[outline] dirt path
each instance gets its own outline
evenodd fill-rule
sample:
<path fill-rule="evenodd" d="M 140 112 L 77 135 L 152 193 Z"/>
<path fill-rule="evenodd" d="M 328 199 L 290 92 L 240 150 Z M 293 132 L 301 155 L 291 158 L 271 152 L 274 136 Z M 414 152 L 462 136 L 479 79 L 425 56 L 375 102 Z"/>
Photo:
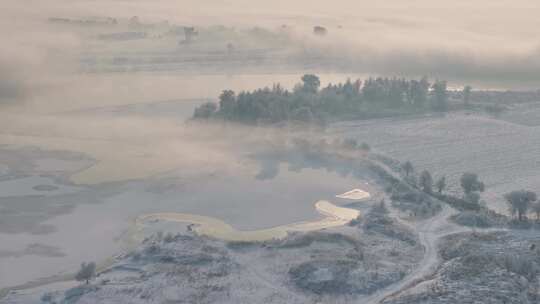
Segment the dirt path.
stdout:
<path fill-rule="evenodd" d="M 397 296 L 403 292 L 416 286 L 428 277 L 433 275 L 440 264 L 440 260 L 437 246 L 440 239 L 446 236 L 458 233 L 474 231 L 472 228 L 460 226 L 449 221 L 449 218 L 458 212 L 444 203 L 442 211 L 438 215 L 409 226 L 412 226 L 419 235 L 419 239 L 424 248 L 424 254 L 423 258 L 419 263 L 419 267 L 415 269 L 402 280 L 385 288 L 380 290 L 372 295 L 361 299 L 359 303 L 366 304 L 376 304 L 383 303 L 384 301 Z M 503 228 L 490 228 L 480 230 L 483 232 L 506 231 L 509 229 Z"/>
<path fill-rule="evenodd" d="M 430 276 L 434 274 L 440 263 L 437 247 L 438 241 L 442 238 L 449 235 L 464 232 L 473 231 L 473 229 L 468 227 L 460 226 L 449 221 L 450 217 L 458 212 L 458 211 L 441 202 L 442 208 L 440 213 L 431 218 L 414 223 L 407 222 L 400 219 L 396 208 L 389 207 L 391 217 L 410 228 L 418 233 L 420 243 L 424 248 L 424 255 L 422 259 L 419 263 L 419 267 L 415 269 L 402 280 L 384 288 L 367 297 L 360 298 L 358 303 L 365 304 L 378 304 L 398 295 L 407 290 L 416 286 Z M 384 169 L 395 178 L 401 179 L 398 173 L 394 171 L 386 165 L 378 161 L 373 161 Z M 509 229 L 501 228 L 495 228 L 493 229 L 484 229 L 483 232 L 502 231 L 506 231 Z"/>
<path fill-rule="evenodd" d="M 455 226 L 452 230 L 440 231 L 440 228 L 449 226 L 448 218 L 456 212 L 444 204 L 442 211 L 437 215 L 431 218 L 424 220 L 412 225 L 419 236 L 420 242 L 424 248 L 424 254 L 423 258 L 419 263 L 419 267 L 415 269 L 402 280 L 396 283 L 386 287 L 367 297 L 360 299 L 359 303 L 366 304 L 377 304 L 382 302 L 388 298 L 396 295 L 407 289 L 412 287 L 418 283 L 422 278 L 431 274 L 434 272 L 439 263 L 437 251 L 437 243 L 440 238 L 446 235 L 455 233 L 468 229 Z"/>

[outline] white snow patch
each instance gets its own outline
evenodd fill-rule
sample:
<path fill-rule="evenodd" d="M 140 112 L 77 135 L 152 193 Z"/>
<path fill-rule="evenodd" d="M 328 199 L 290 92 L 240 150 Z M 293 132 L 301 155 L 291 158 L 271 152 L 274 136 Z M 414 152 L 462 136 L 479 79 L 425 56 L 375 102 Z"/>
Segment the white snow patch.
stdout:
<path fill-rule="evenodd" d="M 349 199 L 354 200 L 360 200 L 365 199 L 370 197 L 370 194 L 367 192 L 360 189 L 353 189 L 353 190 L 346 192 L 342 194 L 336 195 L 337 198 Z"/>

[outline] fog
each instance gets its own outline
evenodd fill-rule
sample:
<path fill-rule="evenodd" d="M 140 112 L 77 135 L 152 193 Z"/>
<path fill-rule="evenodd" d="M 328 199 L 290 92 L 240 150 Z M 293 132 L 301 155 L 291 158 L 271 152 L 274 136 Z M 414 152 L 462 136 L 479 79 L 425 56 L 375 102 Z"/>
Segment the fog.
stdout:
<path fill-rule="evenodd" d="M 536 1 L 454 1 L 446 3 L 422 0 L 412 1 L 387 1 L 382 4 L 365 1 L 339 1 L 335 2 L 289 1 L 83 1 L 3 1 L 0 24 L 3 41 L 0 51 L 0 101 L 2 105 L 2 131 L 4 135 L 25 135 L 26 139 L 19 138 L 20 144 L 30 144 L 40 136 L 77 140 L 92 139 L 107 142 L 162 142 L 171 151 L 194 151 L 190 141 L 179 140 L 172 147 L 168 140 L 176 136 L 175 132 L 187 132 L 180 122 L 191 114 L 183 114 L 182 119 L 133 117 L 71 116 L 73 112 L 127 104 L 174 100 L 195 104 L 215 99 L 222 89 L 249 90 L 280 82 L 290 89 L 304 72 L 319 72 L 323 83 L 370 75 L 427 76 L 454 80 L 456 86 L 471 82 L 481 88 L 519 89 L 526 88 L 535 89 L 540 77 L 539 41 L 533 39 L 540 24 L 537 16 L 540 10 Z M 95 35 L 108 30 L 100 27 L 52 24 L 46 20 L 51 17 L 74 18 L 89 18 L 94 16 L 119 18 L 122 23 L 132 16 L 138 16 L 143 23 L 156 23 L 167 20 L 172 24 L 197 26 L 204 29 L 218 24 L 242 30 L 260 27 L 279 33 L 281 25 L 288 25 L 284 36 L 289 45 L 280 47 L 297 51 L 292 59 L 280 57 L 277 70 L 272 62 L 259 68 L 257 64 L 246 61 L 251 67 L 237 71 L 228 64 L 206 64 L 204 57 L 188 70 L 123 72 L 83 72 L 80 59 L 88 54 L 117 54 L 124 51 L 125 44 L 104 44 L 93 41 Z M 127 46 L 134 56 L 147 49 L 156 52 L 162 47 L 151 39 Z M 314 25 L 324 25 L 330 33 L 325 37 L 314 37 L 311 30 Z M 310 63 L 300 67 L 293 62 L 307 53 Z M 163 50 L 178 52 L 178 46 L 165 44 Z M 99 155 L 110 158 L 108 145 Z M 198 154 L 185 152 L 187 159 Z M 66 142 L 55 147 L 68 148 Z M 271 42 L 266 48 L 279 47 Z M 73 144 L 81 150 L 84 145 Z M 208 46 L 209 50 L 215 50 L 216 46 Z"/>
<path fill-rule="evenodd" d="M 195 86 L 193 80 L 171 89 L 170 82 L 177 81 L 174 75 L 112 75 L 108 74 L 88 75 L 80 73 L 80 57 L 92 46 L 87 40 L 89 33 L 76 26 L 55 26 L 46 22 L 49 17 L 84 18 L 96 16 L 122 18 L 138 16 L 142 22 L 155 23 L 167 20 L 172 23 L 202 27 L 221 25 L 243 29 L 259 26 L 274 31 L 284 24 L 290 28 L 290 47 L 306 49 L 318 60 L 308 69 L 316 72 L 407 76 L 427 75 L 436 78 L 445 78 L 460 84 L 469 82 L 481 87 L 505 89 L 535 89 L 539 80 L 540 56 L 540 43 L 537 39 L 539 4 L 533 0 L 505 1 L 455 1 L 449 2 L 420 0 L 412 1 L 387 1 L 380 3 L 365 1 L 335 1 L 330 3 L 306 1 L 161 1 L 61 1 L 8 1 L 3 1 L 0 25 L 3 41 L 0 51 L 0 99 L 3 104 L 24 100 L 32 102 L 39 109 L 60 105 L 67 107 L 82 107 L 108 103 L 126 103 L 152 99 L 156 100 L 184 97 L 211 97 L 228 83 L 205 82 Z M 326 26 L 330 35 L 321 39 L 312 36 L 311 30 L 314 25 Z M 269 78 L 256 84 L 260 86 L 283 80 Z M 286 74 L 301 74 L 301 69 L 285 69 Z M 251 69 L 249 76 L 268 72 Z M 236 82 L 253 82 L 250 76 Z"/>
<path fill-rule="evenodd" d="M 502 194 L 516 187 L 514 175 L 530 181 L 539 180 L 537 167 L 516 160 L 534 163 L 537 147 L 520 148 L 538 139 L 537 125 L 525 126 L 503 115 L 489 118 L 481 101 L 472 117 L 455 91 L 451 101 L 456 117 L 422 109 L 412 114 L 425 115 L 422 119 L 378 119 L 363 123 L 316 125 L 275 122 L 274 126 L 241 123 L 217 119 L 210 124 L 191 120 L 194 108 L 210 101 L 215 103 L 223 90 L 250 91 L 279 83 L 291 91 L 305 73 L 319 74 L 322 86 L 371 76 L 446 79 L 452 89 L 471 84 L 475 90 L 540 90 L 540 3 L 536 0 L 458 0 L 454 1 L 410 0 L 367 1 L 363 0 L 315 1 L 205 0 L 3 0 L 0 9 L 0 205 L 0 288 L 11 286 L 73 270 L 82 261 L 101 261 L 119 252 L 120 242 L 129 239 L 134 219 L 149 212 L 184 212 L 213 217 L 241 229 L 260 229 L 318 218 L 313 203 L 362 186 L 377 198 L 386 196 L 370 165 L 400 166 L 385 156 L 406 157 L 418 164 L 418 173 L 427 168 L 439 177 L 448 175 L 449 193 L 461 195 L 458 179 L 463 170 L 472 168 L 491 177 L 486 180 L 486 197 L 506 209 Z M 346 136 L 373 145 L 373 157 L 358 147 L 352 152 L 331 141 Z M 309 139 L 312 155 L 286 145 L 299 138 Z M 193 26 L 199 34 L 192 45 L 184 35 L 184 26 Z M 424 237 L 424 247 L 435 248 L 435 236 Z M 314 26 L 324 26 L 328 34 L 314 35 Z M 417 212 L 405 209 L 395 213 L 405 217 Z M 476 162 L 472 147 L 483 157 L 484 163 Z M 357 159 L 366 160 L 359 168 L 352 167 Z M 483 136 L 490 138 L 489 145 L 478 139 Z M 436 202 L 433 215 L 443 209 Z M 329 153 L 321 161 L 320 152 Z M 357 208 L 369 208 L 370 202 Z"/>

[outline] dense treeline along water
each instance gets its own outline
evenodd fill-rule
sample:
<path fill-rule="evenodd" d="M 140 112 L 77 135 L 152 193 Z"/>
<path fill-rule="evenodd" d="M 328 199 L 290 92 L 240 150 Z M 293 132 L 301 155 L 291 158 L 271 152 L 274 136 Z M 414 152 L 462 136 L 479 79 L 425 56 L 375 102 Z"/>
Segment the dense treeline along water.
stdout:
<path fill-rule="evenodd" d="M 236 94 L 231 90 L 224 91 L 219 97 L 219 106 L 213 103 L 206 103 L 196 109 L 194 113 L 194 118 L 204 119 L 213 118 L 219 118 L 247 123 L 263 122 L 270 123 L 293 120 L 323 123 L 328 119 L 345 118 L 349 119 L 360 118 L 373 118 L 390 115 L 420 113 L 428 111 L 448 111 L 448 98 L 461 97 L 466 104 L 470 101 L 471 87 L 467 86 L 462 92 L 448 92 L 446 81 L 436 81 L 432 83 L 425 77 L 419 80 L 408 80 L 400 78 L 369 78 L 363 82 L 358 80 L 335 84 L 330 83 L 321 89 L 321 81 L 317 75 L 307 74 L 302 77 L 302 83 L 297 84 L 291 92 L 278 84 L 253 91 L 243 91 Z"/>
<path fill-rule="evenodd" d="M 369 78 L 364 81 L 357 80 L 334 84 L 330 83 L 321 88 L 321 81 L 317 75 L 307 74 L 301 78 L 302 82 L 295 85 L 292 91 L 283 88 L 279 83 L 269 87 L 236 93 L 232 90 L 226 90 L 221 93 L 218 104 L 211 102 L 205 103 L 194 110 L 193 119 L 221 119 L 250 124 L 258 123 L 269 124 L 287 121 L 299 121 L 311 123 L 324 124 L 329 121 L 378 118 L 435 112 L 443 112 L 460 109 L 473 109 L 471 102 L 472 97 L 478 102 L 495 101 L 506 95 L 530 101 L 538 96 L 538 92 L 513 93 L 509 92 L 473 92 L 472 87 L 467 85 L 461 90 L 448 90 L 446 81 L 436 80 L 431 83 L 427 77 L 409 80 L 402 78 Z M 485 108 L 490 112 L 499 113 L 503 110 L 494 103 Z"/>

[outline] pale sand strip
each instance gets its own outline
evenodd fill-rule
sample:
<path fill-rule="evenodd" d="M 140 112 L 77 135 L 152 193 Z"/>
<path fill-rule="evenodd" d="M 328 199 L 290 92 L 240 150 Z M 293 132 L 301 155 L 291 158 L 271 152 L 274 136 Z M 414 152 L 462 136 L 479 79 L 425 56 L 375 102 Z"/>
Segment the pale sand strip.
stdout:
<path fill-rule="evenodd" d="M 341 226 L 345 225 L 360 216 L 360 211 L 349 208 L 339 207 L 327 201 L 321 200 L 315 204 L 316 210 L 325 217 L 319 220 L 294 223 L 271 228 L 251 231 L 244 231 L 238 230 L 221 220 L 210 217 L 197 215 L 178 213 L 158 213 L 145 215 L 138 217 L 135 224 L 140 228 L 145 222 L 158 220 L 196 224 L 194 229 L 198 234 L 212 237 L 228 241 L 265 241 L 275 239 L 281 239 L 287 236 L 287 232 L 305 232 Z M 367 193 L 363 198 L 370 197 Z"/>
<path fill-rule="evenodd" d="M 360 200 L 365 199 L 370 197 L 370 194 L 367 192 L 360 189 L 354 189 L 352 190 L 339 195 L 336 195 L 336 197 L 345 199 Z"/>

